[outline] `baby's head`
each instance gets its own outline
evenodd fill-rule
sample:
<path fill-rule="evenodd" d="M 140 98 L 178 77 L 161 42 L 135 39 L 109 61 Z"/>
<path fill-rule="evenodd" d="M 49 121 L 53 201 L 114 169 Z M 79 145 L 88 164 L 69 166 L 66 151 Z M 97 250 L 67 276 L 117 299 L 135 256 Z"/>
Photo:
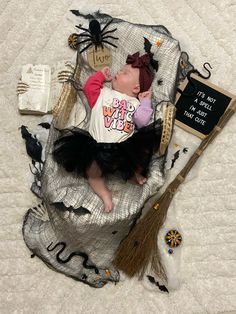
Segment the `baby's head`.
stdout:
<path fill-rule="evenodd" d="M 150 62 L 151 58 L 150 54 L 146 54 L 140 57 L 139 56 L 139 52 L 128 56 L 126 62 L 127 64 L 122 67 L 112 79 L 112 88 L 117 91 L 125 94 L 132 97 L 137 97 L 139 93 L 149 90 L 151 86 L 154 76 L 152 71 L 150 68 Z"/>

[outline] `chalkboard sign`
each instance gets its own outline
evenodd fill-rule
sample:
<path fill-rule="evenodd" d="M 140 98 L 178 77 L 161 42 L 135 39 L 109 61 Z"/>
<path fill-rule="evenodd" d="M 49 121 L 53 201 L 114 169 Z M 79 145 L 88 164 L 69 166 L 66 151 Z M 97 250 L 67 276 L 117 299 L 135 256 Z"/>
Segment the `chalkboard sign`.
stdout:
<path fill-rule="evenodd" d="M 193 88 L 187 78 L 185 80 L 180 88 L 184 93 L 192 95 L 190 96 L 181 95 L 179 92 L 176 99 L 176 119 L 175 123 L 179 126 L 190 132 L 203 139 L 207 135 L 211 132 L 214 127 L 218 122 L 220 118 L 232 101 L 233 102 L 235 100 L 235 96 L 211 83 L 193 74 L 191 74 L 192 81 L 196 87 L 196 92 L 195 90 L 193 94 Z"/>

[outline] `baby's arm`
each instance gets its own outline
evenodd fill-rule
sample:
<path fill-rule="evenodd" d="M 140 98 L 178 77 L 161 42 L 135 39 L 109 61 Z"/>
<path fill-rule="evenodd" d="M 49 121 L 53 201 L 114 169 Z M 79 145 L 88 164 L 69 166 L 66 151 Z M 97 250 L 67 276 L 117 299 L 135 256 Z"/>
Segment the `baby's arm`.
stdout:
<path fill-rule="evenodd" d="M 137 128 L 141 128 L 147 125 L 151 118 L 153 111 L 151 104 L 151 93 L 152 92 L 148 91 L 139 94 L 140 105 L 137 109 L 134 114 L 134 121 L 137 127 Z"/>
<path fill-rule="evenodd" d="M 103 84 L 104 82 L 110 80 L 111 74 L 110 76 L 110 71 L 109 67 L 105 67 L 100 71 L 96 72 L 96 73 L 89 77 L 85 84 L 83 88 L 83 90 L 88 100 L 90 107 L 93 108 L 100 94 L 101 88 L 102 90 Z"/>

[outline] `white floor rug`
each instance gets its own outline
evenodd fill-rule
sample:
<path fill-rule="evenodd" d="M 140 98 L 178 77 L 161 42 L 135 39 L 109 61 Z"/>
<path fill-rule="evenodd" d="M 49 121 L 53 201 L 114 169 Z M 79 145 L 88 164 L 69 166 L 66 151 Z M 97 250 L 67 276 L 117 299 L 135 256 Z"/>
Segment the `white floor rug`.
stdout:
<path fill-rule="evenodd" d="M 69 9 L 92 11 L 99 9 L 103 12 L 133 22 L 148 24 L 161 24 L 167 27 L 174 37 L 180 41 L 181 48 L 189 53 L 192 63 L 200 70 L 203 63 L 209 61 L 213 67 L 211 81 L 232 93 L 236 94 L 236 0 L 219 1 L 215 0 L 156 0 L 138 1 L 108 0 L 95 0 L 87 6 L 87 1 L 45 0 L 32 1 L 26 0 L 0 0 L 0 7 L 0 61 L 0 123 L 1 127 L 0 156 L 0 282 L 0 313 L 85 313 L 107 313 L 111 314 L 126 313 L 196 314 L 207 313 L 236 313 L 236 125 L 236 115 L 231 120 L 213 144 L 207 149 L 193 174 L 181 188 L 175 197 L 170 209 L 173 217 L 168 217 L 167 226 L 173 218 L 181 230 L 184 240 L 179 254 L 180 264 L 176 275 L 180 284 L 179 288 L 167 295 L 142 283 L 135 279 L 122 281 L 116 286 L 110 284 L 101 289 L 94 289 L 49 269 L 40 259 L 30 259 L 30 253 L 23 240 L 21 231 L 23 216 L 28 208 L 37 205 L 38 201 L 29 190 L 32 177 L 28 167 L 29 162 L 18 127 L 23 124 L 34 127 L 40 118 L 31 116 L 21 116 L 17 109 L 16 87 L 22 65 L 28 63 L 52 65 L 57 61 L 71 58 L 73 53 L 67 46 L 67 38 L 74 30 L 66 17 Z"/>

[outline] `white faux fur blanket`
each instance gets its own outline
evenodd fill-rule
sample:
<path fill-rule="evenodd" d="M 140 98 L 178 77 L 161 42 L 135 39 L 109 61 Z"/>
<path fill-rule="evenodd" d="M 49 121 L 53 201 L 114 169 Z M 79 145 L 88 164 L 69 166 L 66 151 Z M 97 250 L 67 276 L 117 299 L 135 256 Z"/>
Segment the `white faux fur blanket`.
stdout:
<path fill-rule="evenodd" d="M 170 209 L 164 229 L 175 225 L 181 230 L 184 240 L 176 255 L 170 263 L 177 289 L 168 295 L 160 292 L 155 286 L 142 283 L 135 279 L 122 281 L 117 285 L 107 285 L 101 289 L 94 289 L 49 269 L 40 259 L 30 259 L 30 253 L 23 240 L 21 231 L 23 216 L 28 208 L 36 205 L 38 201 L 29 190 L 32 178 L 28 166 L 29 162 L 18 127 L 23 124 L 34 127 L 40 121 L 38 117 L 19 115 L 17 108 L 16 86 L 19 78 L 22 65 L 28 63 L 53 65 L 56 61 L 70 59 L 74 53 L 67 47 L 67 38 L 74 30 L 66 18 L 69 9 L 77 9 L 88 12 L 92 12 L 98 9 L 108 14 L 133 22 L 148 24 L 163 24 L 180 43 L 181 48 L 189 53 L 192 62 L 200 71 L 202 63 L 209 61 L 213 67 L 211 81 L 236 94 L 236 41 L 235 28 L 236 6 L 235 0 L 218 1 L 214 0 L 150 0 L 144 1 L 132 0 L 128 1 L 118 0 L 95 0 L 88 5 L 87 1 L 45 0 L 0 0 L 0 21 L 1 25 L 0 40 L 1 45 L 0 80 L 1 129 L 0 198 L 0 216 L 0 313 L 152 313 L 175 314 L 196 313 L 236 313 L 236 230 L 235 226 L 236 216 L 236 115 L 231 120 L 216 140 L 203 155 L 195 170 L 176 195 Z M 186 144 L 175 140 L 182 147 Z M 185 141 L 190 141 L 187 133 Z M 173 140 L 178 135 L 176 130 Z"/>

